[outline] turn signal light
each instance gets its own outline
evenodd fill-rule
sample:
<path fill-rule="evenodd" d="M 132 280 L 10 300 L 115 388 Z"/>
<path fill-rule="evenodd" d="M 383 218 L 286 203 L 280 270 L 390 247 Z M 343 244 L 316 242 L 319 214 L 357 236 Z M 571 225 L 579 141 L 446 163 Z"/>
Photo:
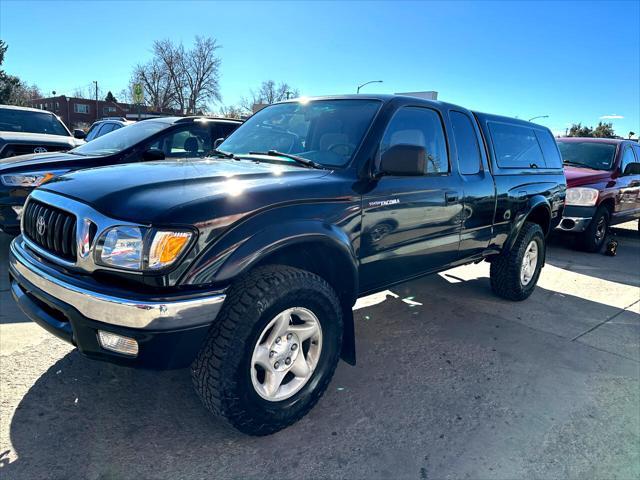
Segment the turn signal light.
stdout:
<path fill-rule="evenodd" d="M 107 350 L 131 356 L 137 356 L 139 349 L 137 341 L 134 339 L 109 332 L 98 330 L 98 337 L 101 347 Z"/>

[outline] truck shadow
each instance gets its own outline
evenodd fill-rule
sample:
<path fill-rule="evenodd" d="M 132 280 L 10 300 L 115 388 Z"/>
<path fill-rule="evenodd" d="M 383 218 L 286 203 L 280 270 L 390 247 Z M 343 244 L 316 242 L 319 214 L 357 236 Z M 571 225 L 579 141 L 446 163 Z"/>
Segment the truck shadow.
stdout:
<path fill-rule="evenodd" d="M 269 437 L 246 437 L 207 413 L 192 389 L 188 370 L 158 372 L 137 370 L 89 360 L 74 351 L 53 364 L 31 387 L 17 407 L 10 426 L 11 441 L 18 458 L 2 467 L 4 478 L 128 478 L 172 477 L 243 478 L 277 474 L 282 478 L 318 476 L 320 472 L 356 477 L 361 466 L 373 461 L 382 477 L 393 477 L 393 471 L 385 471 L 385 462 L 399 462 L 421 471 L 420 458 L 463 454 L 465 439 L 461 419 L 473 416 L 476 428 L 496 409 L 517 409 L 513 395 L 499 395 L 499 389 L 514 388 L 527 380 L 510 373 L 510 362 L 501 363 L 500 357 L 507 355 L 547 373 L 574 367 L 576 344 L 555 334 L 549 337 L 560 346 L 540 358 L 525 350 L 533 331 L 526 325 L 532 304 L 503 302 L 493 296 L 486 278 L 464 281 L 435 276 L 398 286 L 386 299 L 356 311 L 359 354 L 357 368 L 341 365 L 326 395 L 307 417 L 292 427 Z M 388 438 L 389 434 L 401 436 L 407 451 L 390 460 L 388 452 L 364 458 L 357 444 L 367 438 Z M 563 298 L 580 311 L 611 315 L 619 310 L 577 297 Z M 284 444 L 298 445 L 286 472 L 280 471 Z M 539 289 L 530 300 L 542 305 L 554 293 Z M 416 367 L 386 373 L 385 365 L 401 362 Z M 580 369 L 603 368 L 604 361 L 595 366 L 580 364 Z M 490 382 L 493 377 L 503 379 L 499 387 Z M 454 437 L 447 443 L 439 442 L 445 435 Z"/>

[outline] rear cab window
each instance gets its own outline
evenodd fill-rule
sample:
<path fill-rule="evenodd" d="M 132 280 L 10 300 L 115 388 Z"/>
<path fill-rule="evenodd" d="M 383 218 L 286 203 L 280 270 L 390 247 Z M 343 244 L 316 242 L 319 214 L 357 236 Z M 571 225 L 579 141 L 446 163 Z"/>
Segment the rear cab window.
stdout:
<path fill-rule="evenodd" d="M 556 142 L 550 130 L 544 127 L 517 120 L 510 121 L 510 118 L 478 113 L 474 113 L 478 119 L 484 136 L 489 144 L 489 150 L 495 174 L 515 175 L 513 174 L 548 173 L 562 171 L 562 159 Z"/>
<path fill-rule="evenodd" d="M 533 129 L 517 125 L 494 122 L 489 122 L 489 128 L 496 157 L 496 162 L 499 168 L 516 168 L 521 169 L 540 168 L 542 157 L 542 151 L 536 137 Z"/>

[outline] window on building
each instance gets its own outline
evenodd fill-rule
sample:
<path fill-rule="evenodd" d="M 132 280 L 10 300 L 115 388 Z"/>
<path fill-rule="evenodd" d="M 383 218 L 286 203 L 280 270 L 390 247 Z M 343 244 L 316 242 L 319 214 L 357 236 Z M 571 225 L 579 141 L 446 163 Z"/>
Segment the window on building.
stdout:
<path fill-rule="evenodd" d="M 55 102 L 55 108 L 57 111 L 60 107 L 60 106 L 59 102 Z"/>
<path fill-rule="evenodd" d="M 440 174 L 449 172 L 447 148 L 441 120 L 439 114 L 434 110 L 428 108 L 414 107 L 405 107 L 398 111 L 390 122 L 384 135 L 380 147 L 380 156 L 393 145 L 404 144 L 425 147 L 427 158 L 425 174 Z"/>
<path fill-rule="evenodd" d="M 103 108 L 103 114 L 105 115 L 109 115 L 114 113 L 117 111 L 116 107 L 112 106 L 106 106 L 104 107 Z"/>
<path fill-rule="evenodd" d="M 76 104 L 78 103 L 74 104 L 74 111 L 75 113 L 88 114 L 89 112 L 89 105 L 85 104 Z"/>

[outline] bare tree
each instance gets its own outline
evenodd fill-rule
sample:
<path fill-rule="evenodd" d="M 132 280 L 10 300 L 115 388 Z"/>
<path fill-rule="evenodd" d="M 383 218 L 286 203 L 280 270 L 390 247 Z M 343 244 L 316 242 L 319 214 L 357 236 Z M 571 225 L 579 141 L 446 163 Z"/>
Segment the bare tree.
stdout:
<path fill-rule="evenodd" d="M 185 94 L 185 84 L 184 73 L 182 68 L 184 53 L 184 48 L 182 44 L 176 45 L 169 39 L 154 41 L 153 50 L 155 57 L 164 67 L 170 83 L 173 99 L 178 109 L 184 113 L 186 105 Z"/>
<path fill-rule="evenodd" d="M 187 51 L 182 44 L 175 44 L 172 40 L 167 39 L 154 42 L 153 51 L 156 58 L 164 67 L 170 83 L 174 102 L 181 111 L 188 113 L 195 113 L 197 109 L 206 109 L 206 104 L 211 101 L 217 101 L 221 99 L 219 88 L 220 65 L 222 60 L 215 53 L 220 47 L 214 38 L 196 36 L 194 47 Z"/>
<path fill-rule="evenodd" d="M 153 109 L 161 111 L 174 105 L 175 95 L 167 68 L 159 58 L 155 58 L 146 64 L 140 64 L 135 67 L 130 87 L 135 83 L 141 83 L 144 89 L 145 95 L 145 103 Z"/>
<path fill-rule="evenodd" d="M 96 96 L 95 87 L 93 84 L 89 84 L 74 88 L 72 92 L 72 97 L 87 99 L 95 99 Z M 104 92 L 102 88 L 98 86 L 98 99 L 104 98 L 106 94 Z"/>
<path fill-rule="evenodd" d="M 246 111 L 252 113 L 254 104 L 270 104 L 290 98 L 293 98 L 299 96 L 299 90 L 290 86 L 287 82 L 281 82 L 278 84 L 272 80 L 262 81 L 260 88 L 256 91 L 251 90 L 249 98 L 243 97 L 240 102 L 240 106 Z"/>
<path fill-rule="evenodd" d="M 219 73 L 221 61 L 216 55 L 216 51 L 220 48 L 215 39 L 208 37 L 201 37 L 197 36 L 194 47 L 183 56 L 184 62 L 183 68 L 187 87 L 188 112 L 195 113 L 197 108 L 206 109 L 206 104 L 210 101 L 220 101 L 221 97 L 219 89 Z"/>
<path fill-rule="evenodd" d="M 245 114 L 244 110 L 241 106 L 231 105 L 226 106 L 222 105 L 217 113 L 219 116 L 227 118 L 241 119 Z"/>

